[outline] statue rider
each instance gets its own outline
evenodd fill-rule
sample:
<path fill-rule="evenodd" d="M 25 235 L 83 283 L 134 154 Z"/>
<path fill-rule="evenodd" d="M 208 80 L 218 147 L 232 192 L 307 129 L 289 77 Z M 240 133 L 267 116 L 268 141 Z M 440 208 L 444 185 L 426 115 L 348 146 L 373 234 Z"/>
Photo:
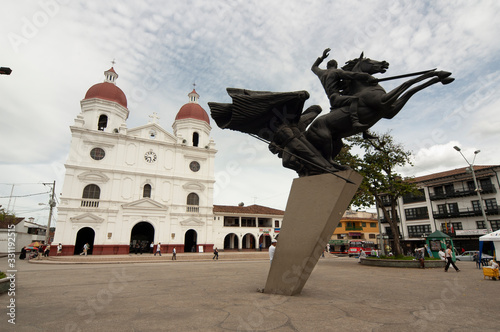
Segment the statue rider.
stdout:
<path fill-rule="evenodd" d="M 349 114 L 353 128 L 363 130 L 363 137 L 368 139 L 375 138 L 366 132 L 368 126 L 359 122 L 358 113 L 358 96 L 342 95 L 342 88 L 343 80 L 354 80 L 365 81 L 371 84 L 375 84 L 378 82 L 376 78 L 366 73 L 346 71 L 337 68 L 337 62 L 333 59 L 327 62 L 327 69 L 318 68 L 322 61 L 328 57 L 331 48 L 326 48 L 323 53 L 322 56 L 317 58 L 311 69 L 318 77 L 322 84 L 330 102 L 331 110 L 345 106 L 349 106 Z"/>

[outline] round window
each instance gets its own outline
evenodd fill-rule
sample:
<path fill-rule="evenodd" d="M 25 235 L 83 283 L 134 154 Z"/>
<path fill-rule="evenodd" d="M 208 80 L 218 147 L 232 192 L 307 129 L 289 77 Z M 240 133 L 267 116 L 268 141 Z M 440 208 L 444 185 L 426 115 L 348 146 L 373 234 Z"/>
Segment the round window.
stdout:
<path fill-rule="evenodd" d="M 199 171 L 200 167 L 200 164 L 198 162 L 194 161 L 192 161 L 189 166 L 192 171 L 195 172 Z"/>
<path fill-rule="evenodd" d="M 90 155 L 92 159 L 96 160 L 100 160 L 104 158 L 105 154 L 104 150 L 101 148 L 94 148 L 90 151 Z"/>

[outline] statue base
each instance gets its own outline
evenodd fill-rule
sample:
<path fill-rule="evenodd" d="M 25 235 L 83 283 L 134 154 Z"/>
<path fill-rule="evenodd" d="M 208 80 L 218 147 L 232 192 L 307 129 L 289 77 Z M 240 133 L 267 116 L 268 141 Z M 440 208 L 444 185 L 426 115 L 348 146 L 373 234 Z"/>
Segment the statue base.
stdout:
<path fill-rule="evenodd" d="M 340 220 L 350 203 L 363 178 L 361 175 L 351 170 L 335 173 L 353 182 L 354 184 L 348 183 L 344 180 L 332 174 L 325 174 L 294 179 L 288 200 L 282 225 L 278 239 L 275 253 L 264 290 L 266 294 L 295 295 L 300 293 L 317 263 Z"/>

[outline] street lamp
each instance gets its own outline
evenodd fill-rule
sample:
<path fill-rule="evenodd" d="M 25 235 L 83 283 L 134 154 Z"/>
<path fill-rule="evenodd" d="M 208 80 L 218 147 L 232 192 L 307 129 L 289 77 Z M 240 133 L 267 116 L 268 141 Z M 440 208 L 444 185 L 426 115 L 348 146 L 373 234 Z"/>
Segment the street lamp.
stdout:
<path fill-rule="evenodd" d="M 475 175 L 474 166 L 475 159 L 478 153 L 480 153 L 480 150 L 478 150 L 474 151 L 474 157 L 472 163 L 469 163 L 469 162 L 463 154 L 458 146 L 454 146 L 454 149 L 460 153 L 469 166 L 470 171 L 471 171 L 475 187 L 475 190 L 477 194 L 479 201 L 480 207 L 485 225 L 488 229 L 488 222 L 487 218 L 483 204 L 480 192 L 481 192 L 481 190 L 478 185 L 477 180 Z"/>
<path fill-rule="evenodd" d="M 0 67 L 0 75 L 10 75 L 12 71 L 10 68 L 6 67 Z"/>

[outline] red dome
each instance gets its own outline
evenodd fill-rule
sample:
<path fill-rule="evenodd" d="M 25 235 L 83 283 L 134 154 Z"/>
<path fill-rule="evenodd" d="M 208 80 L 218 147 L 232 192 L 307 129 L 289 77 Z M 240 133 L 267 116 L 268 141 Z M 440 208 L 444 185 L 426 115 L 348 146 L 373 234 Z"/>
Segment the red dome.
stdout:
<path fill-rule="evenodd" d="M 104 83 L 99 83 L 92 86 L 87 92 L 85 96 L 84 100 L 93 98 L 97 98 L 116 102 L 123 106 L 123 107 L 127 108 L 127 100 L 125 95 L 122 90 L 112 83 L 106 82 L 102 82 Z"/>
<path fill-rule="evenodd" d="M 204 121 L 210 124 L 209 116 L 206 112 L 199 104 L 195 103 L 188 103 L 184 105 L 183 105 L 177 114 L 175 120 L 188 119 L 195 119 Z"/>

